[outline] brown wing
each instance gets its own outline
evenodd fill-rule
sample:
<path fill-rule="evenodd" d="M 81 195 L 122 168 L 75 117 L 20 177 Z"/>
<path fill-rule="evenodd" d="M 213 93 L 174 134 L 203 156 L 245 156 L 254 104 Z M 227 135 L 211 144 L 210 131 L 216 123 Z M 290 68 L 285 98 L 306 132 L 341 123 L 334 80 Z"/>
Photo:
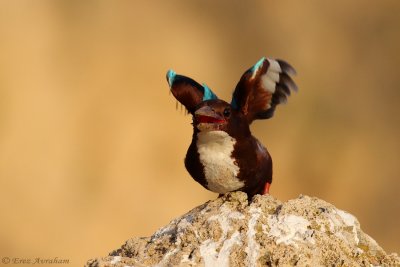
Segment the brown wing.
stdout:
<path fill-rule="evenodd" d="M 192 79 L 188 77 L 181 75 L 177 75 L 174 71 L 170 70 L 167 73 L 167 80 L 170 86 L 170 89 L 175 98 L 182 104 L 183 104 L 188 111 L 193 112 L 196 106 L 202 102 L 206 100 L 213 99 L 217 99 L 217 96 L 204 84 L 203 86 L 198 83 Z"/>
<path fill-rule="evenodd" d="M 296 72 L 293 67 L 283 60 L 277 60 L 265 58 L 262 58 L 251 68 L 244 73 L 241 78 L 234 91 L 231 104 L 233 108 L 241 111 L 246 117 L 249 123 L 256 119 L 267 119 L 272 117 L 276 106 L 281 103 L 285 103 L 292 90 L 293 91 L 297 91 L 297 86 L 291 78 L 290 75 L 296 75 Z"/>

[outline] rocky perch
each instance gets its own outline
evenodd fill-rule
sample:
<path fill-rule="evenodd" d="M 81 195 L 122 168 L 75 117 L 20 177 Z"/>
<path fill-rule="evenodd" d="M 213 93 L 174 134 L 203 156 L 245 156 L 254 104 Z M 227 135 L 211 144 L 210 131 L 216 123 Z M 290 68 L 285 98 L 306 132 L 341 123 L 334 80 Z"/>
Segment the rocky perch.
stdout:
<path fill-rule="evenodd" d="M 130 239 L 120 248 L 110 253 L 110 256 L 89 260 L 86 265 L 90 267 L 99 266 L 235 266 L 400 266 L 400 257 L 394 253 L 389 255 L 369 236 L 360 229 L 360 224 L 354 216 L 318 198 L 303 196 L 283 203 L 270 195 L 261 196 L 257 194 L 249 204 L 246 193 L 234 192 L 225 195 L 195 208 L 186 214 L 176 219 L 160 229 L 150 237 L 134 238 Z"/>

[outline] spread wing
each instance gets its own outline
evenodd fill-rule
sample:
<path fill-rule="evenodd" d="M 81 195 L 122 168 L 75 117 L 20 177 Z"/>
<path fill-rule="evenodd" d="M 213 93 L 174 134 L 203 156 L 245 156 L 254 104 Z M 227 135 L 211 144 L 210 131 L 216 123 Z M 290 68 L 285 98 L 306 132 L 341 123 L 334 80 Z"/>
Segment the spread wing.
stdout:
<path fill-rule="evenodd" d="M 290 76 L 296 74 L 295 69 L 285 61 L 266 58 L 262 58 L 252 67 L 243 74 L 234 91 L 231 104 L 234 109 L 239 110 L 245 115 L 249 123 L 256 119 L 267 119 L 272 117 L 274 113 L 276 105 L 286 102 L 288 97 L 292 91 L 296 91 L 298 90 L 296 85 Z"/>
<path fill-rule="evenodd" d="M 178 101 L 185 106 L 186 109 L 191 113 L 195 111 L 195 107 L 204 101 L 213 99 L 217 99 L 217 96 L 213 93 L 209 87 L 205 84 L 201 85 L 192 79 L 188 77 L 182 75 L 178 75 L 172 70 L 167 71 L 167 80 L 169 84 L 171 92 Z"/>

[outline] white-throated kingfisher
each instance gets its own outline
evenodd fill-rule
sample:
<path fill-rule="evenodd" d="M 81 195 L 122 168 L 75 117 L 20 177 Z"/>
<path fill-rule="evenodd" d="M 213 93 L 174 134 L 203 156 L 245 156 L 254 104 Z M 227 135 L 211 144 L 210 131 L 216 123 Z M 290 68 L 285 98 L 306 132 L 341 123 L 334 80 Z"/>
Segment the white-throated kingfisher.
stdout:
<path fill-rule="evenodd" d="M 187 110 L 193 117 L 193 137 L 185 158 L 185 167 L 192 177 L 205 188 L 220 194 L 239 190 L 245 192 L 250 196 L 268 193 L 272 180 L 272 159 L 266 148 L 252 135 L 249 126 L 255 119 L 268 119 L 272 117 L 277 105 L 285 102 L 292 91 L 297 91 L 297 87 L 290 76 L 296 74 L 294 68 L 285 61 L 267 58 L 263 58 L 243 74 L 234 91 L 231 103 L 226 102 L 218 98 L 205 84 L 201 85 L 189 77 L 178 75 L 172 70 L 167 71 L 167 79 L 172 93 L 175 97 Z"/>

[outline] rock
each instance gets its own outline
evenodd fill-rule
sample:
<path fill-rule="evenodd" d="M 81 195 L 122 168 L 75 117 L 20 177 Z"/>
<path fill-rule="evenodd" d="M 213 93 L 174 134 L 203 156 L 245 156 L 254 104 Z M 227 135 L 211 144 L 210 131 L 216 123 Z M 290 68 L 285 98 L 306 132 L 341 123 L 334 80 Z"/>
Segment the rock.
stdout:
<path fill-rule="evenodd" d="M 257 194 L 249 204 L 246 194 L 241 192 L 233 192 L 199 206 L 160 229 L 150 237 L 130 239 L 120 248 L 112 252 L 107 257 L 89 260 L 86 266 L 246 266 L 400 266 L 400 257 L 396 254 L 388 254 L 370 237 L 361 230 L 358 220 L 352 215 L 336 208 L 332 205 L 318 198 L 306 196 L 301 196 L 283 203 L 270 195 L 261 196 Z"/>

